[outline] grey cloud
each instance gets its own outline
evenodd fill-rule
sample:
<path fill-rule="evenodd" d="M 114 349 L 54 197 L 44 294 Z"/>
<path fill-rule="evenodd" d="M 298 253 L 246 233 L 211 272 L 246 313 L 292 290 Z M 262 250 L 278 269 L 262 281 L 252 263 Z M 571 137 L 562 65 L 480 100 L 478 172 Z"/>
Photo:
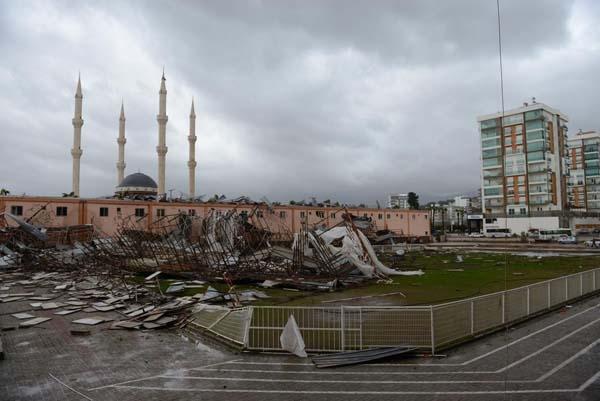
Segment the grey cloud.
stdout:
<path fill-rule="evenodd" d="M 0 2 L 0 49 L 6 57 L 0 59 L 2 142 L 1 185 L 17 193 L 58 194 L 70 188 L 73 95 L 77 71 L 81 69 L 84 91 L 82 189 L 84 197 L 110 194 L 115 184 L 116 141 L 120 100 L 124 97 L 127 120 L 126 172 L 143 171 L 156 177 L 157 95 L 162 65 L 166 65 L 169 121 L 167 129 L 167 187 L 186 192 L 187 122 L 191 97 L 196 97 L 197 125 L 197 186 L 199 193 L 245 194 L 285 201 L 310 196 L 353 202 L 373 202 L 392 192 L 415 190 L 427 198 L 475 190 L 479 184 L 479 147 L 475 117 L 499 109 L 496 15 L 495 1 L 413 1 L 339 1 L 155 2 Z M 531 95 L 570 114 L 574 128 L 595 128 L 594 111 L 598 106 L 593 91 L 599 59 L 596 48 L 598 8 L 594 2 L 542 1 L 502 1 L 507 107 L 514 107 Z"/>

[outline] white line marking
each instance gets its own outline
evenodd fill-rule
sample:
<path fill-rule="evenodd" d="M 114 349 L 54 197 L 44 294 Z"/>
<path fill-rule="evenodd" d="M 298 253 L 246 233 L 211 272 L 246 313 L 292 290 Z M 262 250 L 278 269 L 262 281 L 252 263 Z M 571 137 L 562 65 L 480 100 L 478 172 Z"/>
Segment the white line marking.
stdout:
<path fill-rule="evenodd" d="M 577 388 L 563 389 L 534 389 L 512 390 L 491 390 L 469 391 L 341 391 L 309 390 L 275 390 L 253 389 L 203 389 L 151 387 L 120 385 L 113 387 L 118 388 L 125 388 L 142 390 L 163 391 L 198 392 L 246 393 L 244 394 L 254 393 L 289 394 L 328 394 L 351 395 L 474 395 L 497 394 L 525 394 L 548 393 L 563 393 L 580 392 L 584 390 L 597 380 L 600 376 L 600 371 L 599 371 Z"/>
<path fill-rule="evenodd" d="M 450 380 L 428 381 L 407 381 L 385 380 L 380 381 L 370 380 L 312 380 L 290 379 L 274 379 L 252 378 L 226 377 L 192 376 L 162 376 L 159 378 L 168 379 L 195 380 L 237 381 L 254 382 L 281 383 L 303 383 L 320 384 L 324 383 L 339 384 L 425 384 L 495 384 L 508 382 L 511 383 L 524 383 L 535 382 L 535 380 L 510 380 L 506 381 L 502 380 L 470 380 L 456 381 Z"/>
<path fill-rule="evenodd" d="M 538 378 L 536 381 L 542 381 L 546 379 L 580 356 L 586 353 L 595 346 L 600 343 L 600 339 L 598 339 L 575 354 L 558 365 L 557 364 L 554 368 Z"/>
<path fill-rule="evenodd" d="M 94 401 L 93 399 L 89 397 L 70 386 L 66 384 L 50 373 L 49 372 L 49 376 L 62 385 L 73 392 L 90 401 Z"/>
<path fill-rule="evenodd" d="M 92 391 L 116 386 L 129 383 L 137 382 L 150 379 L 157 378 L 161 377 L 163 375 L 153 375 L 155 376 L 141 377 L 143 378 L 134 379 L 122 382 L 106 385 L 88 389 L 87 391 Z M 232 360 L 226 361 L 210 364 L 200 368 L 208 368 L 228 363 L 232 363 L 240 359 L 235 359 L 237 360 Z M 193 370 L 199 368 L 190 368 L 188 369 L 181 369 L 182 371 L 186 371 Z"/>
<path fill-rule="evenodd" d="M 229 377 L 191 376 L 169 376 L 165 375 L 160 377 L 166 379 L 201 380 L 213 380 L 236 381 L 284 383 L 335 383 L 358 384 L 472 384 L 515 383 L 525 383 L 542 382 L 580 356 L 588 352 L 595 346 L 600 343 L 600 339 L 598 339 L 582 349 L 544 374 L 533 380 L 454 380 L 420 381 L 407 381 L 385 380 L 380 381 L 374 380 L 312 380 L 290 379 L 273 379 L 251 378 Z"/>

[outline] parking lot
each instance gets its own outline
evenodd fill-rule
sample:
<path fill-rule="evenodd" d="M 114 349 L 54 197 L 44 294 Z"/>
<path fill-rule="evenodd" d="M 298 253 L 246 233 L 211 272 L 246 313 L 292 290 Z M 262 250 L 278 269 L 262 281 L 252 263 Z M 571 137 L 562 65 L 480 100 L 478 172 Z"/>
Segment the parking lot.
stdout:
<path fill-rule="evenodd" d="M 227 400 L 243 396 L 244 400 L 321 399 L 496 400 L 600 400 L 600 297 L 596 296 L 572 306 L 548 314 L 514 328 L 485 337 L 448 351 L 445 356 L 416 358 L 340 368 L 318 370 L 307 360 L 284 355 L 236 353 L 209 342 L 196 343 L 174 332 L 156 332 L 110 331 L 99 327 L 88 337 L 73 337 L 68 332 L 68 326 L 56 320 L 31 328 L 4 332 L 2 336 L 6 358 L 0 364 L 0 378 L 9 400 L 84 400 L 166 400 L 189 399 Z"/>

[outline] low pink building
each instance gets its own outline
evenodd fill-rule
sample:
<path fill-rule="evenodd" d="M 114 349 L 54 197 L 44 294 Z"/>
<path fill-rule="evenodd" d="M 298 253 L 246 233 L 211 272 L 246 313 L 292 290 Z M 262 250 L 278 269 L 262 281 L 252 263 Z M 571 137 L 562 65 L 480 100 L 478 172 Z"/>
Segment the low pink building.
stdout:
<path fill-rule="evenodd" d="M 47 227 L 57 227 L 82 224 L 92 224 L 107 235 L 113 235 L 123 219 L 136 216 L 145 222 L 146 227 L 150 227 L 154 221 L 163 216 L 181 213 L 204 217 L 210 214 L 213 209 L 217 213 L 224 213 L 235 208 L 239 212 L 251 212 L 256 206 L 247 204 L 221 203 L 185 203 L 108 199 L 91 199 L 48 197 L 26 197 L 6 196 L 0 198 L 0 212 L 8 212 L 26 219 L 35 215 L 34 222 Z M 278 205 L 269 210 L 265 207 L 259 210 L 272 231 L 289 232 L 298 232 L 303 220 L 310 225 L 321 224 L 325 227 L 330 227 L 342 221 L 343 209 L 332 207 L 319 207 L 291 205 Z M 371 218 L 377 230 L 387 229 L 403 237 L 427 240 L 431 237 L 428 211 L 399 209 L 348 208 L 349 212 L 356 216 Z M 14 225 L 10 218 L 7 224 Z"/>

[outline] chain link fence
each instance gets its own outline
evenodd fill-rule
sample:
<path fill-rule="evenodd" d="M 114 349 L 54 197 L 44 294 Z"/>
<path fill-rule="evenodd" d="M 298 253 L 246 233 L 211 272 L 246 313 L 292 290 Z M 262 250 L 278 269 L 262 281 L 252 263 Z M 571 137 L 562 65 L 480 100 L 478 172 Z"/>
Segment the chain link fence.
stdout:
<path fill-rule="evenodd" d="M 433 352 L 437 349 L 450 346 L 554 308 L 570 301 L 600 290 L 600 269 L 594 269 L 518 288 L 452 302 L 428 306 L 391 306 L 387 307 L 367 306 L 297 307 L 273 306 L 256 306 L 230 310 L 218 307 L 207 307 L 196 313 L 191 324 L 208 331 L 227 341 L 240 345 L 249 350 L 264 351 L 282 351 L 279 338 L 290 316 L 294 316 L 309 352 L 336 352 L 386 346 L 412 346 Z"/>

